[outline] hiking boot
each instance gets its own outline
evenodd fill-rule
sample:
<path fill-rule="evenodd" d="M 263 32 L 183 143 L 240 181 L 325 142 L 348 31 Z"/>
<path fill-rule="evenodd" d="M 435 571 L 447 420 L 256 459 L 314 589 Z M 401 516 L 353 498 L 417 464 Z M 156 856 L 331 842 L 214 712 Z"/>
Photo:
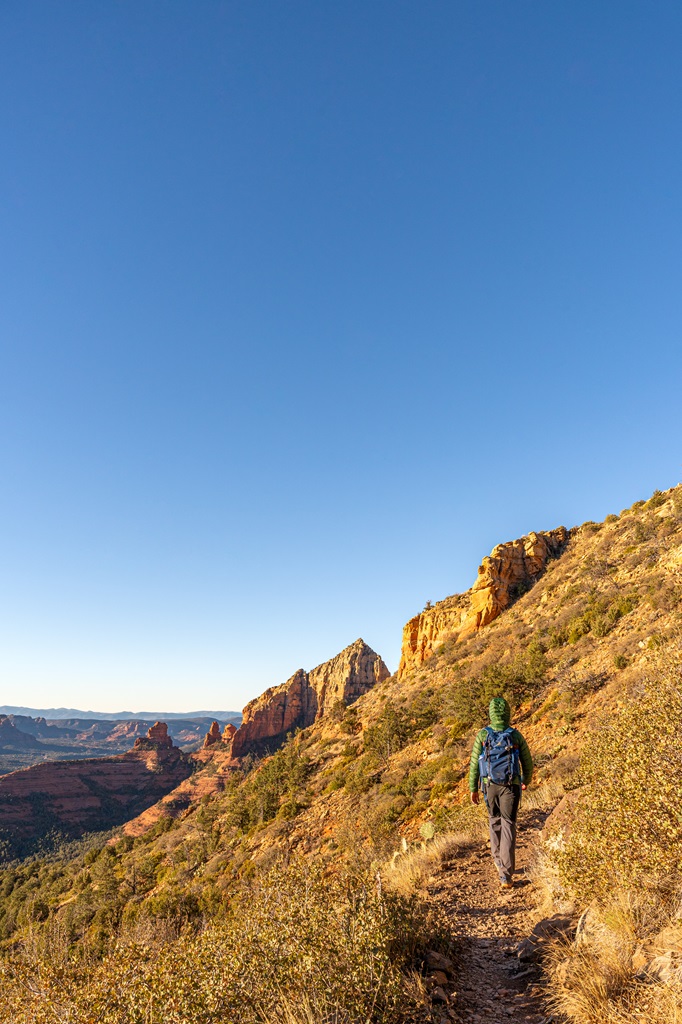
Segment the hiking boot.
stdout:
<path fill-rule="evenodd" d="M 514 888 L 514 882 L 511 880 L 505 880 L 507 879 L 501 881 L 500 886 L 502 889 L 507 890 Z"/>

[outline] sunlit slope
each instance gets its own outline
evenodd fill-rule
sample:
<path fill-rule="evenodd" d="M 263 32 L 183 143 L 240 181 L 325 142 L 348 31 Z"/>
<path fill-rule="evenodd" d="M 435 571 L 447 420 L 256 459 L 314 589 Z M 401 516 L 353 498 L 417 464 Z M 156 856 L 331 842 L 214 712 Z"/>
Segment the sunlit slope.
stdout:
<path fill-rule="evenodd" d="M 26 927 L 38 899 L 44 917 L 56 916 L 77 935 L 114 929 L 124 920 L 213 914 L 237 880 L 293 851 L 322 858 L 334 867 L 352 851 L 374 861 L 390 855 L 404 837 L 467 826 L 473 813 L 467 799 L 466 769 L 472 736 L 484 721 L 489 697 L 503 693 L 515 708 L 515 721 L 529 741 L 537 764 L 534 786 L 553 780 L 569 789 L 579 784 L 576 768 L 586 728 L 638 686 L 659 649 L 665 646 L 678 627 L 682 576 L 682 488 L 674 488 L 596 524 L 587 523 L 570 531 L 560 554 L 550 558 L 531 586 L 486 626 L 454 635 L 437 645 L 425 660 L 378 684 L 349 707 L 339 703 L 323 719 L 292 737 L 275 755 L 226 773 L 208 757 L 196 777 L 224 774 L 219 793 L 211 785 L 197 786 L 199 798 L 180 810 L 179 818 L 160 817 L 146 834 L 91 844 L 91 850 L 57 864 L 29 863 L 5 872 L 0 927 L 6 939 Z M 469 601 L 467 594 L 449 603 Z"/>

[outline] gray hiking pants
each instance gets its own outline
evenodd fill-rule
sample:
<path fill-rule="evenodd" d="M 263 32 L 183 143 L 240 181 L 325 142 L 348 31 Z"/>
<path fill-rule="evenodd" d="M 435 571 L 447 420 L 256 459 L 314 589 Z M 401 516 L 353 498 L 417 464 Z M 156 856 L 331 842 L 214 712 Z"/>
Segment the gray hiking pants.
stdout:
<path fill-rule="evenodd" d="M 489 783 L 485 790 L 485 800 L 489 815 L 491 851 L 501 881 L 510 882 L 515 868 L 516 822 L 521 795 L 521 785 L 504 785 Z"/>

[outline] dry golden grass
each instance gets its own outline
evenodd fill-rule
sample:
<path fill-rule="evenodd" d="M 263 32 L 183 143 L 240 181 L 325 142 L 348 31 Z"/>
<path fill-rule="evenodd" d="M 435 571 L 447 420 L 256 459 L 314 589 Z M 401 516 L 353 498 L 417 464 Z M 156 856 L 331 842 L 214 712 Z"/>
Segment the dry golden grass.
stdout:
<path fill-rule="evenodd" d="M 441 867 L 446 862 L 459 854 L 462 849 L 468 845 L 470 839 L 466 834 L 446 833 L 437 836 L 429 841 L 414 847 L 398 850 L 382 869 L 382 876 L 388 889 L 406 897 L 412 896 L 420 891 L 428 881 Z"/>
<path fill-rule="evenodd" d="M 44 931 L 30 933 L 26 942 L 0 961 L 0 1021 L 15 1024 L 197 1024 L 303 1024 L 322 1021 L 337 1024 L 371 1020 L 375 1024 L 398 1024 L 408 1013 L 410 1021 L 428 1020 L 428 1012 L 413 973 L 425 944 L 436 940 L 429 918 L 416 900 L 407 901 L 395 894 L 383 892 L 374 876 L 329 877 L 323 870 L 298 861 L 277 867 L 236 894 L 231 914 L 222 923 L 152 946 L 118 940 L 101 958 L 70 947 L 63 936 Z"/>
<path fill-rule="evenodd" d="M 550 983 L 551 999 L 554 1009 L 574 1024 L 634 1024 L 643 1020 L 656 1024 L 671 1024 L 682 1021 L 682 934 L 679 924 L 679 907 L 668 900 L 645 894 L 636 895 L 621 890 L 615 893 L 611 902 L 599 908 L 593 907 L 585 912 L 579 923 L 575 941 L 558 941 L 551 947 L 545 966 Z"/>
<path fill-rule="evenodd" d="M 526 810 L 541 809 L 549 807 L 554 807 L 565 794 L 565 788 L 562 782 L 554 779 L 550 779 L 533 790 L 527 790 L 523 794 L 521 807 Z"/>
<path fill-rule="evenodd" d="M 336 1001 L 330 999 L 321 985 L 319 992 L 314 991 L 293 999 L 287 993 L 282 992 L 279 1006 L 274 1011 L 266 1011 L 259 1024 L 357 1024 L 357 1017 L 351 1014 Z M 406 976 L 405 982 L 406 1000 L 412 1007 L 424 1007 L 428 1018 L 429 996 L 422 975 L 412 972 Z M 368 1020 L 372 1019 L 374 1007 L 370 1002 L 368 1009 Z"/>
<path fill-rule="evenodd" d="M 682 918 L 680 845 L 682 837 L 677 797 L 682 779 L 678 724 L 682 708 L 680 636 L 673 636 L 668 646 L 649 665 L 645 684 L 632 692 L 586 740 L 582 765 L 583 787 L 577 800 L 569 830 L 548 836 L 536 859 L 532 875 L 547 904 L 569 899 L 586 909 L 580 921 L 574 942 L 555 943 L 545 964 L 555 1010 L 574 1024 L 632 1024 L 646 1020 L 652 1024 L 682 1024 Z"/>

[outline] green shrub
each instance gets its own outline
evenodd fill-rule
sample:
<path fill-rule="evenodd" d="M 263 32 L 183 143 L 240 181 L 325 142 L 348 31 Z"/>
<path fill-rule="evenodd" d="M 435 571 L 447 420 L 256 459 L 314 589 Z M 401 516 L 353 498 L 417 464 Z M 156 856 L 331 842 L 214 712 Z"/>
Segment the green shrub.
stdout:
<path fill-rule="evenodd" d="M 650 499 L 646 502 L 644 507 L 647 509 L 656 509 L 663 505 L 667 501 L 666 495 L 659 490 L 655 490 Z"/>
<path fill-rule="evenodd" d="M 479 675 L 458 680 L 445 695 L 443 701 L 443 713 L 455 718 L 460 725 L 468 726 L 486 718 L 490 701 L 494 696 L 504 696 L 513 707 L 540 689 L 547 672 L 547 661 L 543 647 L 534 641 L 529 646 L 525 655 L 519 655 L 508 662 L 496 662 L 485 667 Z"/>
<path fill-rule="evenodd" d="M 592 632 L 595 637 L 602 638 L 609 633 L 611 626 L 606 616 L 597 615 L 592 621 Z"/>
<path fill-rule="evenodd" d="M 324 791 L 330 793 L 345 787 L 347 775 L 345 771 L 341 769 L 335 772 L 331 777 Z"/>
<path fill-rule="evenodd" d="M 340 723 L 340 727 L 342 732 L 348 735 L 355 735 L 360 731 L 361 725 L 356 707 L 350 706 L 346 710 L 344 715 Z"/>
<path fill-rule="evenodd" d="M 555 627 L 548 634 L 549 647 L 557 647 L 567 643 L 574 644 L 590 633 L 599 638 L 606 636 L 617 622 L 635 608 L 640 598 L 634 591 L 625 595 L 620 595 L 610 601 L 607 595 L 592 594 L 582 612 L 574 616 L 564 625 Z"/>
<path fill-rule="evenodd" d="M 677 794 L 682 786 L 682 760 L 680 756 L 679 723 L 682 719 L 682 689 L 678 664 L 662 671 L 661 677 L 648 683 L 644 692 L 636 699 L 630 699 L 612 712 L 609 720 L 588 739 L 581 761 L 580 774 L 585 785 L 567 840 L 558 844 L 556 858 L 567 889 L 584 905 L 594 898 L 607 901 L 619 887 L 630 890 L 662 887 L 670 892 L 679 883 L 682 872 L 682 821 Z"/>
<path fill-rule="evenodd" d="M 631 535 L 635 543 L 641 544 L 651 539 L 655 532 L 653 523 L 639 519 L 637 519 L 634 524 L 631 533 Z"/>
<path fill-rule="evenodd" d="M 567 642 L 572 645 L 591 631 L 591 621 L 589 617 L 582 615 L 573 619 L 567 627 Z"/>
<path fill-rule="evenodd" d="M 391 756 L 401 749 L 406 743 L 412 731 L 404 710 L 395 706 L 391 701 L 387 700 L 375 723 L 364 731 L 363 738 L 364 749 L 367 754 L 374 755 L 382 762 L 387 763 Z"/>
<path fill-rule="evenodd" d="M 355 761 L 346 774 L 345 787 L 348 793 L 355 794 L 362 794 L 368 792 L 374 784 L 378 782 L 381 774 L 377 770 L 375 760 L 371 756 L 363 755 Z"/>

